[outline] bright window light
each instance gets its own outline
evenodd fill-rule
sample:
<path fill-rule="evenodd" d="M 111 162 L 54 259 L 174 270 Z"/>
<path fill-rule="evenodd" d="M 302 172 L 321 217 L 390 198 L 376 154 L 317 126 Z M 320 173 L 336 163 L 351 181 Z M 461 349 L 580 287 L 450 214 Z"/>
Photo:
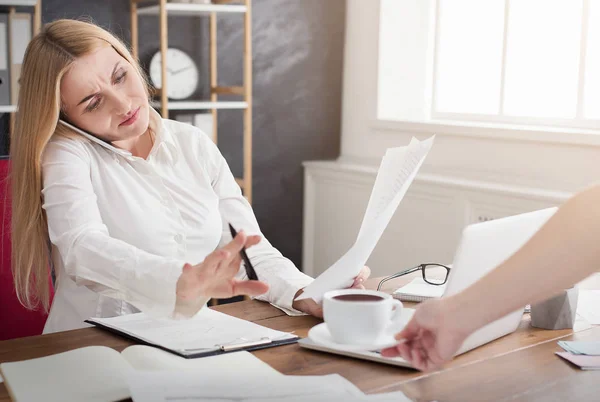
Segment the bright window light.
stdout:
<path fill-rule="evenodd" d="M 545 126 L 600 129 L 600 0 L 381 0 L 378 88 L 378 118 L 384 120 L 419 121 L 456 121 Z"/>
<path fill-rule="evenodd" d="M 501 83 L 501 69 L 503 42 L 504 8 L 504 0 L 440 0 L 438 14 L 437 53 L 436 68 L 435 107 L 439 112 L 462 113 L 475 113 L 494 114 L 499 112 Z M 477 19 L 469 17 L 476 15 Z"/>

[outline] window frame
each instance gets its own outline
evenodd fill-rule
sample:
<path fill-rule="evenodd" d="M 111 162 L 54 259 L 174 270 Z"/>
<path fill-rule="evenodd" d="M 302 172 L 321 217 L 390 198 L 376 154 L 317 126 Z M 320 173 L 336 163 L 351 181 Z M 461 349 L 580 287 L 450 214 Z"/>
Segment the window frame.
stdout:
<path fill-rule="evenodd" d="M 509 139 L 540 142 L 573 143 L 591 145 L 600 145 L 600 119 L 587 119 L 583 118 L 587 41 L 589 30 L 589 18 L 590 0 L 583 0 L 579 64 L 577 111 L 575 119 L 564 119 L 508 116 L 502 114 L 505 79 L 505 72 L 508 30 L 508 22 L 511 0 L 504 0 L 504 23 L 500 94 L 500 109 L 497 115 L 440 112 L 435 110 L 436 94 L 437 59 L 439 38 L 439 0 L 432 0 L 435 16 L 432 28 L 433 44 L 432 68 L 430 70 L 430 100 L 426 106 L 429 110 L 429 118 L 421 121 L 382 119 L 378 117 L 378 104 L 379 94 L 376 88 L 375 104 L 371 126 L 382 131 L 398 130 L 406 132 L 434 133 Z M 380 9 L 378 15 L 377 74 L 375 87 L 379 88 L 380 41 L 384 39 L 381 36 L 381 15 L 384 9 Z"/>

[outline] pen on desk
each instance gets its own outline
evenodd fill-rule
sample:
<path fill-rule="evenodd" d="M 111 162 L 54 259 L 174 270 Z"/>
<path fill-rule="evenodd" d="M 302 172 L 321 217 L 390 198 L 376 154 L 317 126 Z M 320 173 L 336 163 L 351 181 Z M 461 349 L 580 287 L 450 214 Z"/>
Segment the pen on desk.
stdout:
<path fill-rule="evenodd" d="M 240 253 L 243 260 L 247 275 L 250 280 L 258 280 L 258 277 L 248 257 L 245 248 L 246 247 L 242 247 Z M 228 223 L 232 238 L 234 238 L 237 234 L 236 230 L 235 230 L 231 224 L 229 224 Z"/>

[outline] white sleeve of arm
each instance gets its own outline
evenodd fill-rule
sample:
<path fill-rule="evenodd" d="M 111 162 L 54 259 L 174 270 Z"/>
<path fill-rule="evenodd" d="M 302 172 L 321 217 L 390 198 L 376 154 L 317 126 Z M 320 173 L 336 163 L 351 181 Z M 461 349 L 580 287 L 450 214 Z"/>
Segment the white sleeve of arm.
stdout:
<path fill-rule="evenodd" d="M 111 237 L 101 218 L 90 176 L 90 157 L 86 150 L 73 140 L 52 142 L 47 146 L 43 160 L 43 207 L 46 213 L 50 239 L 60 253 L 67 273 L 78 285 L 85 286 L 100 294 L 126 301 L 142 311 L 154 316 L 169 317 L 173 315 L 176 299 L 176 283 L 182 271 L 184 261 L 157 256 L 135 247 L 123 241 Z"/>
<path fill-rule="evenodd" d="M 220 246 L 232 240 L 228 227 L 229 222 L 238 231 L 243 230 L 248 234 L 257 234 L 262 237 L 261 242 L 247 250 L 248 256 L 257 273 L 259 279 L 269 284 L 269 291 L 255 299 L 266 301 L 290 315 L 302 315 L 303 313 L 292 308 L 293 299 L 298 290 L 308 285 L 314 279 L 303 273 L 288 259 L 283 256 L 262 234 L 252 208 L 242 193 L 227 163 L 214 143 L 203 133 L 198 133 L 201 140 L 202 153 L 206 156 L 205 160 L 207 164 L 206 168 L 210 177 L 214 191 L 218 194 L 220 201 L 219 207 L 223 223 L 223 227 Z M 242 267 L 239 276 L 247 279 L 246 271 Z"/>

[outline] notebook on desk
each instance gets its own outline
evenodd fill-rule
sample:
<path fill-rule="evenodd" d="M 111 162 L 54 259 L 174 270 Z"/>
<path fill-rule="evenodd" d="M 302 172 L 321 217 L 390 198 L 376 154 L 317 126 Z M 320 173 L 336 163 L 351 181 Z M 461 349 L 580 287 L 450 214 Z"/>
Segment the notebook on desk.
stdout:
<path fill-rule="evenodd" d="M 195 378 L 206 378 L 210 376 L 227 377 L 235 366 L 236 375 L 246 380 L 259 381 L 279 381 L 283 375 L 250 353 L 244 352 L 232 353 L 200 359 L 186 359 L 152 347 L 141 345 L 132 345 L 120 352 L 106 346 L 92 346 L 75 349 L 53 355 L 15 362 L 0 363 L 0 371 L 5 377 L 7 389 L 12 401 L 17 402 L 37 401 L 52 402 L 79 401 L 93 402 L 120 401 L 132 397 L 127 377 L 135 373 L 155 372 L 160 374 L 173 372 Z"/>
<path fill-rule="evenodd" d="M 404 301 L 421 302 L 433 298 L 441 298 L 446 288 L 446 285 L 431 285 L 424 281 L 421 277 L 418 277 L 413 279 L 410 283 L 395 290 L 392 294 L 394 298 Z"/>
<path fill-rule="evenodd" d="M 86 322 L 141 343 L 157 347 L 186 358 L 192 358 L 209 356 L 241 350 L 250 351 L 298 342 L 298 336 L 290 333 L 278 331 L 207 308 L 203 308 L 194 318 L 186 320 L 159 319 L 151 317 L 143 313 L 132 314 L 109 318 L 89 318 Z"/>

